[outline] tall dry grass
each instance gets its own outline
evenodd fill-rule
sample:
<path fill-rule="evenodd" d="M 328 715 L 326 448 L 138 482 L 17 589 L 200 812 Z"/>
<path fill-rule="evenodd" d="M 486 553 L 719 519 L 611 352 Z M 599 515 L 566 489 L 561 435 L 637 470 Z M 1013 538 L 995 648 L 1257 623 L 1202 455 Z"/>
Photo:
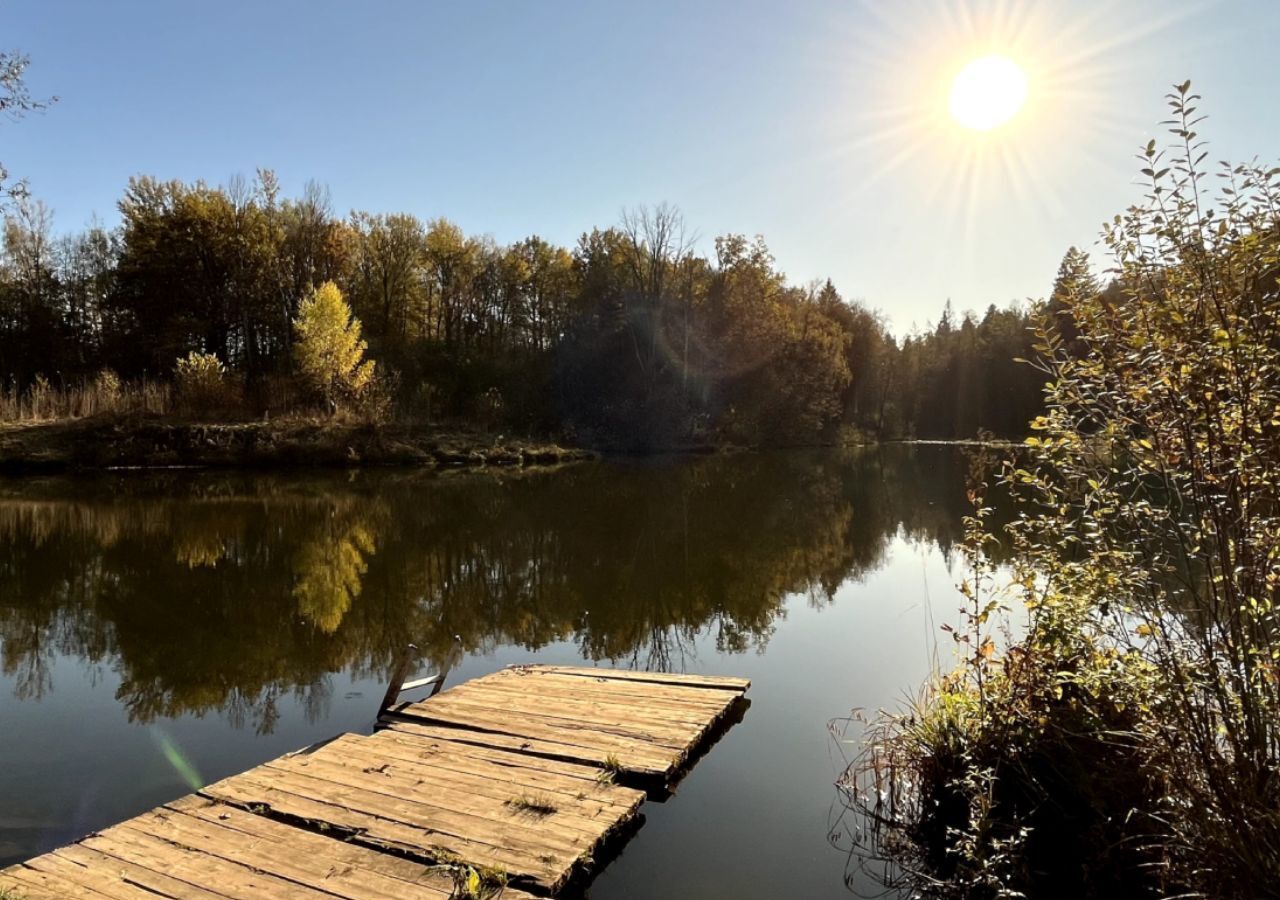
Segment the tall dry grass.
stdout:
<path fill-rule="evenodd" d="M 0 424 L 27 424 L 77 420 L 100 416 L 163 416 L 202 421 L 291 421 L 352 423 L 382 425 L 394 421 L 423 421 L 397 414 L 394 400 L 395 380 L 382 377 L 370 385 L 359 398 L 329 408 L 292 375 L 274 375 L 246 384 L 243 379 L 220 371 L 215 376 L 206 370 L 197 378 L 178 378 L 175 382 L 145 378 L 123 382 L 112 370 L 104 370 L 95 376 L 57 384 L 40 375 L 27 387 L 0 384 Z"/>
<path fill-rule="evenodd" d="M 173 411 L 173 389 L 169 383 L 145 378 L 124 383 L 111 370 L 105 370 L 96 376 L 69 383 L 55 384 L 40 375 L 24 390 L 12 384 L 0 390 L 0 423 L 8 424 L 46 422 L 86 418 L 99 415 L 165 415 Z"/>

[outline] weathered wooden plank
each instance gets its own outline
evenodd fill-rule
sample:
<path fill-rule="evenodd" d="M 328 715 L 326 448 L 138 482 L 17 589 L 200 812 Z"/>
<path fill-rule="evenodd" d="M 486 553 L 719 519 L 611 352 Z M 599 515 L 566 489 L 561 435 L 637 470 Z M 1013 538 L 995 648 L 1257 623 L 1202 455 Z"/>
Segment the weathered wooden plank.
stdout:
<path fill-rule="evenodd" d="M 481 816 L 467 815 L 313 775 L 261 767 L 202 790 L 203 794 L 251 808 L 263 806 L 279 813 L 351 833 L 357 842 L 393 848 L 427 861 L 460 858 L 476 865 L 504 870 L 511 877 L 552 891 L 570 876 L 574 862 L 588 849 L 585 840 L 577 847 L 519 821 L 504 823 Z"/>
<path fill-rule="evenodd" d="M 739 696 L 721 692 L 711 693 L 692 701 L 670 697 L 650 698 L 638 697 L 627 687 L 617 691 L 614 684 L 604 684 L 583 679 L 550 680 L 553 676 L 537 676 L 530 685 L 519 685 L 518 693 L 499 682 L 490 682 L 477 686 L 467 693 L 515 697 L 541 703 L 545 706 L 578 705 L 585 704 L 626 711 L 643 720 L 651 721 L 661 726 L 704 724 L 721 716 L 739 701 Z"/>
<path fill-rule="evenodd" d="M 608 766 L 614 754 L 607 750 L 566 743 L 561 741 L 532 738 L 504 731 L 498 724 L 493 731 L 475 727 L 475 723 L 445 715 L 438 720 L 416 717 L 405 717 L 392 713 L 382 719 L 382 724 L 388 729 L 404 735 L 437 738 L 446 733 L 455 742 L 493 750 L 518 752 L 532 756 L 537 755 L 552 760 L 595 767 L 597 771 Z M 653 765 L 645 768 L 632 759 L 631 771 L 644 775 L 664 776 L 670 767 L 665 759 L 658 759 Z"/>
<path fill-rule="evenodd" d="M 750 688 L 751 683 L 749 679 L 723 676 L 707 676 L 646 672 L 603 668 L 562 666 L 556 665 L 532 665 L 528 666 L 512 666 L 514 670 L 524 669 L 591 678 L 603 678 L 608 680 L 646 682 L 663 685 L 677 685 L 715 690 L 725 690 L 742 694 Z"/>
<path fill-rule="evenodd" d="M 565 674 L 538 667 L 510 668 L 472 681 L 418 704 L 405 704 L 392 711 L 396 715 L 600 749 L 605 748 L 609 764 L 622 763 L 623 770 L 640 769 L 635 774 L 671 776 L 710 732 L 730 714 L 741 695 L 735 688 L 745 681 L 737 680 L 733 690 L 712 690 Z M 647 755 L 655 750 L 666 758 L 659 763 Z M 598 753 L 587 755 L 585 761 L 601 764 Z M 655 701 L 641 691 L 661 697 Z M 575 670 L 580 673 L 600 670 Z"/>
<path fill-rule="evenodd" d="M 314 753 L 284 761 L 274 761 L 266 765 L 328 778 L 333 777 L 374 792 L 404 797 L 403 790 L 411 790 L 413 802 L 472 815 L 488 816 L 496 812 L 504 822 L 509 816 L 503 804 L 511 795 L 511 790 L 491 790 L 485 792 L 455 791 L 452 782 L 465 776 L 446 770 L 436 769 L 413 761 L 394 758 L 373 750 L 379 745 L 367 746 L 370 738 L 335 742 Z"/>
<path fill-rule="evenodd" d="M 7 870 L 0 870 L 0 896 L 6 891 L 11 892 L 14 897 L 19 897 L 23 900 L 62 900 L 67 895 L 56 893 L 48 887 L 28 884 L 19 880 Z"/>
<path fill-rule="evenodd" d="M 416 721 L 441 723 L 455 728 L 489 731 L 600 752 L 582 758 L 592 765 L 600 765 L 596 760 L 610 755 L 619 756 L 624 752 L 633 755 L 637 767 L 660 772 L 666 768 L 676 748 L 660 746 L 635 735 L 621 735 L 595 730 L 584 724 L 565 724 L 549 722 L 546 718 L 470 704 L 447 703 L 436 705 L 419 704 L 393 710 L 390 717 Z"/>
<path fill-rule="evenodd" d="M 398 765 L 370 757 L 368 765 L 360 765 L 360 759 L 350 760 L 327 754 L 270 763 L 265 767 L 333 782 L 365 792 L 360 801 L 376 813 L 387 798 L 396 802 L 395 808 L 407 813 L 406 801 L 418 805 L 412 811 L 425 826 L 440 821 L 460 822 L 459 827 L 468 827 L 501 836 L 507 846 L 528 844 L 543 849 L 575 848 L 575 855 L 581 852 L 583 842 L 592 839 L 600 830 L 597 824 L 568 815 L 549 815 L 542 817 L 536 830 L 530 830 L 522 820 L 519 806 L 507 803 L 520 797 L 517 792 L 504 792 L 505 796 L 496 797 L 457 788 L 439 773 L 429 779 L 408 771 L 410 764 Z"/>
<path fill-rule="evenodd" d="M 658 706 L 590 691 L 570 693 L 544 689 L 543 685 L 536 683 L 517 691 L 502 684 L 476 682 L 440 695 L 466 699 L 491 705 L 499 703 L 510 708 L 544 713 L 553 711 L 558 715 L 608 725 L 642 728 L 654 734 L 663 733 L 680 736 L 700 732 L 720 711 L 730 707 L 736 698 L 724 695 L 718 707 Z"/>
<path fill-rule="evenodd" d="M 673 728 L 662 728 L 653 733 L 643 724 L 630 725 L 622 723 L 613 723 L 580 715 L 551 706 L 543 710 L 527 708 L 528 704 L 513 696 L 506 700 L 472 697 L 463 694 L 439 695 L 431 704 L 420 704 L 432 710 L 476 711 L 477 716 L 495 717 L 521 721 L 528 727 L 538 728 L 549 734 L 562 733 L 600 745 L 607 744 L 620 747 L 628 747 L 637 743 L 674 751 L 681 751 L 687 744 L 686 731 Z"/>
<path fill-rule="evenodd" d="M 710 690 L 687 686 L 564 674 L 538 667 L 504 669 L 466 684 L 484 683 L 493 685 L 512 683 L 527 685 L 529 690 L 540 692 L 554 689 L 577 692 L 588 692 L 594 695 L 611 695 L 655 706 L 670 704 L 683 708 L 720 708 L 727 698 L 734 699 L 743 696 L 743 692 Z"/>
<path fill-rule="evenodd" d="M 525 752 L 547 752 L 558 758 L 619 769 L 642 776 L 667 777 L 676 769 L 680 753 L 639 739 L 623 740 L 613 736 L 587 730 L 550 727 L 545 721 L 468 706 L 439 706 L 420 704 L 405 710 L 395 710 L 392 714 L 412 720 L 439 723 L 516 738 L 514 744 L 495 741 L 492 746 L 505 746 Z"/>
<path fill-rule="evenodd" d="M 464 759 L 468 762 L 493 766 L 500 770 L 526 770 L 542 774 L 553 775 L 571 782 L 610 787 L 602 782 L 601 770 L 598 766 L 573 763 L 542 756 L 468 743 L 465 737 L 469 732 L 444 726 L 434 726 L 423 723 L 415 725 L 412 735 L 389 728 L 380 731 L 369 740 L 381 742 L 392 742 L 411 749 L 417 753 L 448 758 Z M 625 795 L 632 793 L 628 788 L 616 788 Z"/>
<path fill-rule="evenodd" d="M 601 804 L 629 810 L 643 799 L 643 792 L 612 784 L 595 768 L 576 767 L 590 773 L 588 777 L 567 775 L 557 769 L 564 764 L 534 756 L 510 754 L 450 742 L 409 738 L 394 731 L 384 730 L 370 740 L 377 752 L 389 758 L 420 762 L 435 767 L 483 777 L 494 782 L 520 788 L 534 788 L 577 797 L 584 797 Z M 506 762 L 504 758 L 523 761 L 517 765 Z M 541 763 L 549 768 L 542 768 L 531 764 Z"/>
<path fill-rule="evenodd" d="M 326 897 L 325 893 L 265 871 L 256 870 L 218 857 L 206 852 L 187 852 L 181 847 L 164 838 L 155 836 L 140 822 L 130 820 L 104 831 L 100 837 L 112 839 L 131 849 L 135 858 L 145 855 L 149 861 L 141 864 L 181 880 L 218 885 L 219 889 L 235 900 L 319 900 Z"/>
<path fill-rule="evenodd" d="M 514 819 L 533 819 L 542 833 L 554 833 L 577 847 L 581 840 L 598 841 L 615 826 L 619 818 L 628 818 L 644 797 L 637 798 L 631 809 L 591 800 L 584 789 L 576 795 L 560 792 L 532 783 L 495 782 L 471 773 L 427 767 L 404 760 L 384 764 L 390 773 L 427 782 L 434 797 L 443 802 L 446 795 L 453 808 L 467 808 L 487 818 L 510 821 Z M 473 803 L 466 803 L 469 795 Z"/>
<path fill-rule="evenodd" d="M 461 697 L 454 698 L 442 696 L 437 701 L 410 704 L 392 710 L 396 715 L 448 721 L 466 728 L 470 721 L 477 728 L 506 731 L 575 745 L 613 750 L 632 750 L 651 757 L 664 758 L 684 748 L 684 741 L 672 734 L 653 737 L 643 732 L 640 727 L 615 727 L 556 714 L 552 711 L 538 712 L 504 707 L 493 701 L 486 703 Z"/>
<path fill-rule="evenodd" d="M 54 852 L 27 862 L 27 866 L 36 871 L 63 879 L 67 882 L 77 884 L 81 891 L 95 893 L 118 900 L 134 900 L 138 898 L 151 896 L 146 889 L 136 884 L 132 884 L 115 877 L 111 871 L 86 867 L 71 859 Z"/>
<path fill-rule="evenodd" d="M 595 799 L 588 792 L 589 788 L 582 782 L 571 783 L 567 791 L 563 782 L 532 777 L 532 772 L 517 780 L 498 778 L 488 771 L 475 772 L 463 767 L 435 765 L 429 760 L 408 758 L 400 752 L 383 746 L 367 747 L 357 744 L 343 750 L 350 760 L 377 767 L 385 775 L 398 775 L 429 787 L 434 797 L 455 792 L 470 798 L 485 797 L 507 810 L 519 808 L 523 800 L 545 798 L 547 807 L 554 807 L 555 812 L 543 814 L 546 824 L 555 824 L 565 820 L 592 836 L 600 833 L 602 820 L 606 825 L 639 805 L 645 796 L 636 790 L 629 807 Z"/>
<path fill-rule="evenodd" d="M 170 843 L 192 854 L 211 856 L 226 862 L 273 874 L 301 886 L 350 900 L 421 900 L 427 896 L 449 897 L 449 890 L 433 890 L 430 886 L 418 885 L 342 862 L 336 864 L 326 857 L 325 847 L 316 847 L 315 842 L 298 839 L 283 852 L 274 841 L 255 840 L 238 831 L 225 828 L 218 823 L 162 808 L 132 821 L 131 827 Z M 321 844 L 338 843 L 320 837 Z"/>
<path fill-rule="evenodd" d="M 104 867 L 121 873 L 127 881 L 174 900 L 209 900 L 202 892 L 211 893 L 219 897 L 236 897 L 235 891 L 212 877 L 213 873 L 189 867 L 181 871 L 172 865 L 173 856 L 170 850 L 138 845 L 124 832 L 109 831 L 90 835 L 77 844 L 59 851 L 87 851 L 98 855 Z"/>
<path fill-rule="evenodd" d="M 339 864 L 396 879 L 415 888 L 424 899 L 436 896 L 450 897 L 454 888 L 452 877 L 431 866 L 311 832 L 202 797 L 189 796 L 165 805 L 165 809 L 214 824 L 242 834 L 259 845 L 272 845 L 272 852 L 313 855 L 332 864 Z M 514 898 L 528 896 L 510 888 L 504 896 Z"/>
<path fill-rule="evenodd" d="M 55 874 L 32 868 L 29 862 L 0 871 L 0 886 L 19 892 L 23 900 L 65 900 L 70 897 L 80 897 L 86 900 L 119 900 L 119 898 L 108 895 Z M 145 894 L 140 891 L 128 900 L 143 900 Z"/>
<path fill-rule="evenodd" d="M 281 780 L 266 784 L 257 780 L 255 770 L 201 789 L 206 795 L 232 805 L 275 813 L 349 835 L 348 839 L 362 845 L 402 854 L 421 860 L 461 859 L 474 866 L 501 869 L 516 878 L 518 868 L 526 867 L 533 881 L 556 879 L 558 868 L 544 862 L 536 866 L 529 864 L 528 854 L 514 854 L 494 845 L 442 830 L 428 830 L 419 825 L 385 818 L 343 805 L 343 792 L 337 790 L 332 800 L 318 800 L 304 794 L 295 793 L 288 782 Z"/>
<path fill-rule="evenodd" d="M 26 900 L 61 900 L 67 895 L 55 893 L 47 887 L 29 885 L 20 881 L 6 870 L 0 870 L 0 897 L 6 891 L 11 892 L 12 896 Z"/>
<path fill-rule="evenodd" d="M 424 837 L 442 834 L 453 834 L 478 844 L 487 844 L 510 855 L 515 863 L 534 855 L 539 857 L 569 849 L 581 837 L 549 830 L 533 831 L 513 816 L 502 819 L 503 813 L 495 813 L 499 804 L 476 805 L 471 812 L 445 805 L 456 799 L 451 795 L 447 801 L 437 801 L 429 790 L 405 793 L 404 785 L 392 781 L 360 777 L 347 767 L 322 763 L 302 771 L 275 768 L 270 764 L 253 771 L 261 779 L 285 786 L 290 791 L 319 800 L 332 799 L 345 808 L 418 828 Z"/>
<path fill-rule="evenodd" d="M 169 876 L 135 864 L 132 860 L 118 858 L 89 848 L 82 843 L 61 848 L 50 855 L 72 861 L 86 868 L 149 891 L 151 895 L 178 900 L 222 900 L 226 895 L 209 888 L 180 881 Z"/>

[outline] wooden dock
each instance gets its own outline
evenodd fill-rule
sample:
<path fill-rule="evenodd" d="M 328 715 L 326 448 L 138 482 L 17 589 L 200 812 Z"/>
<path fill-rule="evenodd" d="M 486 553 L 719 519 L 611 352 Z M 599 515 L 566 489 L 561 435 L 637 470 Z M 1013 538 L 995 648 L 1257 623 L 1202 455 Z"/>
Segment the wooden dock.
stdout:
<path fill-rule="evenodd" d="M 554 666 L 519 666 L 470 681 L 417 703 L 394 704 L 381 718 L 382 729 L 369 737 L 347 734 L 207 786 L 196 793 L 1 872 L 0 888 L 23 900 L 82 897 L 92 900 L 334 900 L 415 900 L 419 898 L 552 896 L 586 879 L 635 829 L 644 799 L 669 787 L 742 708 L 747 680 Z"/>

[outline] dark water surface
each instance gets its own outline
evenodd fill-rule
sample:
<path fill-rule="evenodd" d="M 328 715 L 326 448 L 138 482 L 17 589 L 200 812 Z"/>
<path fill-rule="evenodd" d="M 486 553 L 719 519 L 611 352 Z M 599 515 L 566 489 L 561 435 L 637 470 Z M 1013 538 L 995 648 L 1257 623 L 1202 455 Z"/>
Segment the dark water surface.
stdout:
<path fill-rule="evenodd" d="M 802 453 L 583 465 L 558 471 L 433 475 L 403 471 L 269 476 L 207 473 L 0 481 L 0 866 L 27 858 L 283 753 L 345 731 L 369 732 L 388 676 L 406 642 L 422 648 L 425 671 L 449 664 L 452 684 L 514 662 L 559 662 L 749 676 L 754 681 L 748 715 L 697 767 L 666 804 L 646 803 L 646 825 L 589 890 L 591 899 L 849 897 L 847 855 L 829 841 L 840 756 L 826 726 L 852 709 L 895 706 L 935 665 L 937 628 L 960 604 L 947 563 L 963 514 L 963 459 L 950 447 L 900 448 L 822 454 Z"/>

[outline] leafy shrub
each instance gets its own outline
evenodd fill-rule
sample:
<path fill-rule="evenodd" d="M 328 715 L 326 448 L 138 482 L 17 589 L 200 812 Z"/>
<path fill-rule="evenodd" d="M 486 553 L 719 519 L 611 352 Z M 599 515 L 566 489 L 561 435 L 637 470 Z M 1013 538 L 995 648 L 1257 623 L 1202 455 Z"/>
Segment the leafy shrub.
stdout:
<path fill-rule="evenodd" d="M 111 412 L 116 410 L 120 405 L 123 394 L 123 385 L 118 375 L 111 368 L 103 368 L 95 377 L 92 383 L 91 390 L 93 401 L 93 412 Z"/>
<path fill-rule="evenodd" d="M 1169 789 L 1165 775 L 1152 761 L 1142 722 L 1150 703 L 1150 674 L 1141 658 L 1082 642 L 1072 648 L 1045 645 L 1040 634 L 1000 660 L 981 690 L 954 675 L 939 680 L 912 714 L 882 719 L 872 729 L 872 750 L 848 771 L 841 785 L 850 804 L 873 821 L 878 848 L 892 852 L 904 876 L 917 888 L 927 883 L 930 896 L 964 898 L 1024 896 L 1086 898 L 1158 896 L 1174 893 L 1175 876 L 1164 864 L 1166 832 L 1160 813 Z"/>
<path fill-rule="evenodd" d="M 1169 779 L 1166 851 L 1193 888 L 1220 897 L 1278 896 L 1280 881 L 1280 613 L 1275 606 L 1280 580 L 1280 377 L 1280 169 L 1222 164 L 1217 197 L 1207 190 L 1196 96 L 1185 82 L 1169 96 L 1174 148 L 1160 152 L 1153 140 L 1143 151 L 1147 199 L 1107 226 L 1103 236 L 1115 262 L 1116 290 L 1071 295 L 1064 307 L 1084 350 L 1073 353 L 1057 326 L 1045 327 L 1042 345 L 1049 385 L 1047 414 L 1036 422 L 1026 467 L 1013 472 L 1030 512 L 1019 536 L 1045 579 L 1088 602 L 1087 627 L 1151 664 L 1157 696 L 1142 724 L 1153 760 Z"/>
<path fill-rule="evenodd" d="M 208 413 L 223 407 L 229 399 L 230 392 L 225 367 L 215 354 L 192 351 L 187 357 L 177 360 L 175 368 L 175 380 L 178 403 L 187 411 L 193 413 Z"/>
<path fill-rule="evenodd" d="M 397 373 L 387 372 L 371 379 L 356 398 L 355 410 L 361 419 L 368 424 L 381 425 L 390 422 L 394 416 L 396 408 L 396 399 L 399 395 L 401 382 Z"/>
<path fill-rule="evenodd" d="M 1005 480 L 1021 499 L 1023 514 L 1006 535 L 1019 553 L 1010 589 L 1031 612 L 1026 636 L 993 668 L 987 654 L 967 654 L 957 683 L 944 683 L 917 717 L 883 722 L 863 766 L 850 773 L 905 861 L 936 891 L 959 896 L 971 885 L 983 896 L 1080 894 L 1133 896 L 1142 892 L 1232 898 L 1280 897 L 1280 414 L 1280 168 L 1223 165 L 1217 197 L 1207 191 L 1195 96 L 1186 82 L 1170 93 L 1172 149 L 1161 152 L 1153 140 L 1143 151 L 1146 201 L 1114 219 L 1102 235 L 1115 263 L 1113 286 L 1103 291 L 1067 286 L 1040 331 L 1048 410 Z M 902 802 L 877 814 L 873 785 Z M 975 605 L 969 621 L 984 622 L 989 609 Z"/>
<path fill-rule="evenodd" d="M 890 858 L 896 866 L 893 877 L 930 896 L 953 898 L 1156 896 L 1168 890 L 1176 877 L 1164 866 L 1166 830 L 1158 812 L 1169 793 L 1166 774 L 1154 764 L 1145 722 L 1158 698 L 1155 668 L 1139 654 L 1120 649 L 1090 627 L 1088 602 L 1071 593 L 1049 593 L 1029 555 L 1015 561 L 1013 577 L 1001 584 L 986 553 L 991 542 L 982 476 L 971 473 L 974 514 L 966 520 L 964 551 L 970 572 L 960 589 L 968 601 L 959 628 L 946 627 L 961 654 L 960 667 L 926 686 L 925 695 L 908 714 L 882 716 L 870 728 L 866 752 L 849 767 L 839 785 L 850 809 L 872 825 L 862 848 Z M 996 624 L 1014 597 L 1032 610 L 1026 634 L 1002 655 L 996 650 Z M 990 458 L 987 450 L 977 453 L 979 473 Z"/>

